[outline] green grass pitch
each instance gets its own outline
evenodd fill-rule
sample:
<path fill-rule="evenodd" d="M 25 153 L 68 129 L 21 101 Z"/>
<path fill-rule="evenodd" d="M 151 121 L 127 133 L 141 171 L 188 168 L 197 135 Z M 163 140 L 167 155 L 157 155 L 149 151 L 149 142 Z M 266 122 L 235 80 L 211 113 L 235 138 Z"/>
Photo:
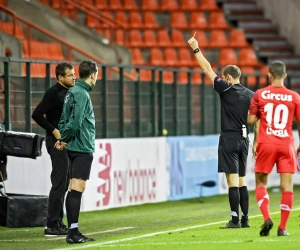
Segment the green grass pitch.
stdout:
<path fill-rule="evenodd" d="M 148 250 L 152 249 L 159 250 L 171 249 L 178 250 L 195 250 L 202 249 L 209 250 L 220 249 L 225 250 L 239 249 L 244 250 L 299 249 L 300 241 L 300 186 L 295 186 L 294 191 L 294 204 L 287 229 L 291 236 L 287 237 L 277 237 L 277 228 L 280 218 L 279 207 L 281 196 L 281 192 L 272 192 L 272 188 L 268 188 L 271 201 L 270 208 L 274 225 L 269 237 L 260 237 L 259 233 L 263 220 L 256 202 L 254 193 L 250 191 L 250 209 L 249 213 L 251 228 L 231 229 L 219 229 L 219 227 L 226 224 L 231 217 L 229 207 L 227 195 L 204 197 L 204 202 L 200 204 L 198 199 L 193 199 L 135 206 L 92 212 L 85 212 L 80 214 L 79 225 L 80 231 L 84 234 L 95 239 L 95 242 L 71 245 L 65 242 L 65 237 L 43 237 L 43 227 L 31 228 L 12 228 L 0 227 L 0 250 L 27 250 L 62 249 L 115 249 L 130 250 L 143 249 Z"/>

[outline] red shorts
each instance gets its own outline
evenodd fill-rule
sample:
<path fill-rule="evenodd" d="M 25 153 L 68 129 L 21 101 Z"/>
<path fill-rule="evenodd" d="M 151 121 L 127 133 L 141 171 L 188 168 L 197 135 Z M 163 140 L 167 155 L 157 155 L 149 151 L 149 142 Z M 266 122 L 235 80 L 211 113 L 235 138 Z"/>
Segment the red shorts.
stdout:
<path fill-rule="evenodd" d="M 257 148 L 257 154 L 255 166 L 254 171 L 257 172 L 269 174 L 272 170 L 276 163 L 277 169 L 277 173 L 294 173 L 299 171 L 297 155 L 294 146 L 288 145 L 282 145 L 266 144 L 258 143 Z"/>

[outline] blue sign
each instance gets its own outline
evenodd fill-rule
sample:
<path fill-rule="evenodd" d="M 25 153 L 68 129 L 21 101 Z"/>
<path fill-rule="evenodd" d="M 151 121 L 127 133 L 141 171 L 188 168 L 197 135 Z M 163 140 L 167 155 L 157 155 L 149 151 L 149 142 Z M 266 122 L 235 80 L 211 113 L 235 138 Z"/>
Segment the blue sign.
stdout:
<path fill-rule="evenodd" d="M 168 169 L 170 176 L 170 192 L 168 200 L 178 200 L 198 197 L 201 196 L 210 196 L 219 194 L 218 167 L 217 163 L 218 157 L 218 145 L 219 135 L 209 135 L 207 136 L 188 136 L 166 137 L 169 148 L 169 154 Z M 205 182 L 211 186 L 205 186 Z"/>

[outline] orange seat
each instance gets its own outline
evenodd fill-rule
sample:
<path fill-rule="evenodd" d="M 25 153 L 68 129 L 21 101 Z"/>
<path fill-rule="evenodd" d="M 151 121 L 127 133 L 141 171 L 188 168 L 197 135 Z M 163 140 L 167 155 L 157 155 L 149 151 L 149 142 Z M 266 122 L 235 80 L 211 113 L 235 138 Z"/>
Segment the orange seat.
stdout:
<path fill-rule="evenodd" d="M 219 60 L 219 64 L 223 66 L 230 65 L 238 65 L 238 61 L 236 53 L 235 53 L 234 49 L 230 48 L 224 48 L 220 50 Z"/>
<path fill-rule="evenodd" d="M 164 65 L 169 66 L 174 66 L 178 65 L 178 60 L 176 50 L 172 48 L 166 48 L 164 51 Z"/>
<path fill-rule="evenodd" d="M 181 48 L 180 50 L 179 48 L 178 55 L 178 63 L 180 66 L 189 67 L 194 65 L 194 58 L 193 58 L 191 53 L 191 49 L 187 48 Z"/>
<path fill-rule="evenodd" d="M 108 0 L 94 0 L 94 5 L 97 9 L 98 10 L 106 10 L 108 8 L 107 1 Z"/>
<path fill-rule="evenodd" d="M 173 28 L 181 28 L 186 29 L 184 28 L 189 28 L 186 17 L 184 12 L 180 12 L 176 11 L 178 12 L 172 12 L 171 15 L 170 22 L 170 26 Z"/>
<path fill-rule="evenodd" d="M 216 2 L 216 0 L 200 0 L 200 9 L 203 11 L 215 11 L 221 9 L 218 6 Z"/>
<path fill-rule="evenodd" d="M 209 47 L 209 43 L 205 32 L 203 31 L 197 31 L 195 37 L 197 39 L 200 49 L 202 48 L 206 48 Z M 190 36 L 191 38 L 194 34 L 194 31 L 191 31 Z"/>
<path fill-rule="evenodd" d="M 157 41 L 156 36 L 153 30 L 144 30 L 144 35 L 143 39 L 144 41 L 144 45 L 148 47 L 152 47 L 157 46 Z"/>
<path fill-rule="evenodd" d="M 183 10 L 195 10 L 199 8 L 198 4 L 196 0 L 180 0 L 180 9 Z"/>
<path fill-rule="evenodd" d="M 174 82 L 174 72 L 170 71 L 163 71 L 163 83 L 168 84 L 173 84 Z"/>
<path fill-rule="evenodd" d="M 122 0 L 108 0 L 108 8 L 111 10 L 122 10 L 123 8 L 121 1 Z"/>
<path fill-rule="evenodd" d="M 269 80 L 268 76 L 269 70 L 269 66 L 265 65 L 266 66 L 261 67 L 259 71 L 261 76 L 260 75 L 259 82 L 260 87 L 263 87 L 268 85 L 269 81 L 268 78 Z"/>
<path fill-rule="evenodd" d="M 143 27 L 143 23 L 142 18 L 140 12 L 137 12 L 133 11 L 135 12 L 130 12 L 129 17 L 129 22 L 128 22 L 130 27 L 133 28 L 141 28 Z"/>
<path fill-rule="evenodd" d="M 38 1 L 46 5 L 49 5 L 49 0 L 40 0 Z M 6 5 L 6 0 L 0 0 L 0 4 L 5 5 Z"/>
<path fill-rule="evenodd" d="M 61 7 L 61 0 L 52 0 L 51 3 L 51 7 L 55 9 L 60 9 Z"/>
<path fill-rule="evenodd" d="M 126 10 L 138 10 L 139 8 L 135 0 L 123 0 L 123 8 Z"/>
<path fill-rule="evenodd" d="M 192 12 L 190 17 L 190 21 L 189 26 L 194 29 L 204 29 L 208 27 L 207 19 L 206 18 L 204 13 L 202 12 Z"/>
<path fill-rule="evenodd" d="M 171 35 L 171 37 L 172 45 L 178 47 L 183 47 L 187 46 L 187 40 L 186 42 L 182 31 L 176 30 L 172 30 Z"/>
<path fill-rule="evenodd" d="M 246 86 L 255 86 L 256 84 L 256 78 L 255 73 L 256 73 L 254 68 L 252 67 L 242 67 L 240 68 L 241 70 L 241 75 L 242 73 L 241 81 L 242 79 L 241 83 Z"/>
<path fill-rule="evenodd" d="M 232 47 L 236 47 L 240 48 L 245 47 L 249 47 L 250 45 L 247 41 L 244 31 L 245 30 L 239 29 L 235 29 L 231 31 L 229 35 L 229 45 Z"/>
<path fill-rule="evenodd" d="M 153 12 L 147 11 L 148 12 L 144 12 L 144 27 L 147 28 L 155 28 L 159 27 L 159 26 L 156 19 L 155 14 Z"/>
<path fill-rule="evenodd" d="M 128 45 L 132 47 L 137 46 L 135 47 L 139 47 L 143 46 L 143 43 L 141 34 L 139 30 L 130 30 L 129 33 Z"/>
<path fill-rule="evenodd" d="M 162 49 L 156 48 L 151 48 L 149 58 L 149 62 L 151 65 L 160 66 L 163 64 L 164 60 L 163 54 L 161 50 Z"/>
<path fill-rule="evenodd" d="M 230 28 L 224 16 L 223 12 L 212 12 L 210 13 L 209 22 L 209 28 L 214 29 L 228 29 Z"/>
<path fill-rule="evenodd" d="M 142 0 L 141 8 L 144 10 L 150 11 L 148 10 L 155 11 L 160 9 L 160 5 L 159 7 L 157 0 Z"/>
<path fill-rule="evenodd" d="M 141 51 L 139 48 L 134 48 L 132 51 L 132 64 L 135 65 L 145 65 L 145 61 Z"/>
<path fill-rule="evenodd" d="M 16 22 L 16 33 L 14 34 L 14 27 L 13 22 L 6 22 L 0 21 L 0 30 L 1 30 L 8 34 L 13 36 L 15 35 L 18 39 L 25 39 L 25 37 L 22 25 L 21 24 Z"/>
<path fill-rule="evenodd" d="M 228 47 L 228 41 L 225 32 L 222 30 L 214 30 L 210 32 L 210 41 L 209 46 L 212 48 L 221 48 Z"/>
<path fill-rule="evenodd" d="M 178 83 L 181 84 L 186 84 L 188 81 L 188 73 L 186 72 L 178 72 Z M 189 69 L 186 67 L 182 67 L 184 68 L 179 68 L 182 69 Z"/>
<path fill-rule="evenodd" d="M 251 48 L 241 48 L 239 52 L 239 57 L 240 65 L 243 66 L 261 67 L 262 65 L 258 60 L 256 55 L 253 49 Z"/>
<path fill-rule="evenodd" d="M 163 47 L 166 47 L 171 46 L 171 41 L 167 30 L 159 30 L 157 34 L 158 40 L 158 44 Z"/>
<path fill-rule="evenodd" d="M 58 43 L 47 43 L 46 45 L 48 48 L 50 52 L 50 56 L 51 60 L 64 60 L 64 57 L 62 49 L 60 44 Z"/>
<path fill-rule="evenodd" d="M 115 39 L 118 44 L 122 46 L 126 46 L 126 31 L 123 29 L 117 29 L 115 32 Z"/>
<path fill-rule="evenodd" d="M 173 11 L 178 10 L 180 9 L 178 4 L 176 0 L 161 0 L 161 10 L 166 11 Z"/>
<path fill-rule="evenodd" d="M 87 14 L 86 17 L 86 22 L 85 22 L 87 27 L 93 29 L 97 29 L 99 26 L 99 20 L 97 18 Z"/>
<path fill-rule="evenodd" d="M 123 25 L 128 25 L 128 21 L 126 13 L 123 11 L 117 11 L 115 14 L 115 19 L 120 23 L 125 24 Z"/>

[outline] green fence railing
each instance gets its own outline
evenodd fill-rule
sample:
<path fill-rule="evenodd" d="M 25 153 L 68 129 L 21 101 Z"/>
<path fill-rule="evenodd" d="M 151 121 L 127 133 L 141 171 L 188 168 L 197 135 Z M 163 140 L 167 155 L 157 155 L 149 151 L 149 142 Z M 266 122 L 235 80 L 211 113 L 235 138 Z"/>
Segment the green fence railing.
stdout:
<path fill-rule="evenodd" d="M 128 65 L 106 65 L 99 65 L 99 74 L 102 78 L 98 80 L 91 94 L 96 120 L 97 138 L 150 137 L 166 135 L 166 130 L 170 136 L 183 135 L 199 135 L 220 133 L 220 104 L 218 94 L 213 89 L 212 84 L 208 84 L 205 75 L 200 71 L 152 67 L 139 67 Z M 32 112 L 42 98 L 45 92 L 56 80 L 53 76 L 51 65 L 59 62 L 48 61 L 16 59 L 0 57 L 0 89 L 2 93 L 0 97 L 0 123 L 4 124 L 6 130 L 29 132 L 44 134 L 44 130 L 37 125 L 31 118 Z M 33 64 L 45 64 L 45 75 L 38 77 L 33 77 L 31 73 Z M 254 90 L 260 86 L 259 81 L 260 77 L 257 76 L 257 84 L 249 87 Z M 110 71 L 111 67 L 119 67 L 119 73 Z M 124 72 L 131 74 L 136 77 L 129 78 L 124 77 Z M 145 80 L 141 72 L 147 72 L 150 77 Z M 243 75 L 242 83 L 247 86 L 247 78 Z M 171 75 L 172 80 L 166 80 L 165 75 Z M 195 76 L 198 76 L 199 82 L 194 83 Z M 18 71 L 13 68 L 20 68 L 24 70 Z M 185 82 L 180 78 L 185 75 Z M 287 84 L 290 88 L 290 80 L 288 79 Z M 21 63 L 21 67 L 14 66 Z"/>

